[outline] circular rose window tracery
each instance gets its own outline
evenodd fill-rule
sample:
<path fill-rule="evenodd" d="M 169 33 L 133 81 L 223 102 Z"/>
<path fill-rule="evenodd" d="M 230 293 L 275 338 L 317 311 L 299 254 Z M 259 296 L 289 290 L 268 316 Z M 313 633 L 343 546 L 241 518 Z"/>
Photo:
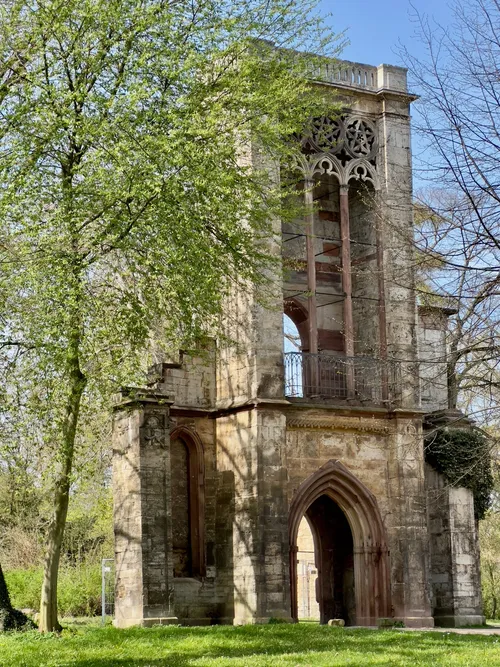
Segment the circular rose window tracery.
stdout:
<path fill-rule="evenodd" d="M 312 119 L 308 135 L 302 139 L 304 153 L 319 153 L 324 152 L 342 156 L 344 161 L 349 161 L 354 158 L 371 160 L 375 156 L 377 149 L 377 137 L 375 125 L 371 122 L 363 118 L 352 116 L 345 116 L 332 119 L 326 116 L 322 116 Z"/>
<path fill-rule="evenodd" d="M 362 158 L 370 158 L 374 152 L 376 147 L 376 136 L 374 127 L 368 122 L 362 119 L 355 118 L 346 120 L 346 143 L 348 151 L 353 157 Z"/>
<path fill-rule="evenodd" d="M 312 121 L 311 135 L 312 140 L 316 147 L 323 151 L 329 152 L 337 150 L 342 144 L 344 139 L 344 128 L 341 121 L 324 116 L 315 118 Z"/>

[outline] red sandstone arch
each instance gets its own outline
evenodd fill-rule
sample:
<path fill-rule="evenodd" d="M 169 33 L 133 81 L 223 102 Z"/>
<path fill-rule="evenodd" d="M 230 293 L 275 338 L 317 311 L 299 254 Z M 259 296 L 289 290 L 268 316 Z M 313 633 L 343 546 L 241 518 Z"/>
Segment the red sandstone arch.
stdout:
<path fill-rule="evenodd" d="M 297 598 L 297 535 L 300 521 L 311 504 L 322 495 L 326 495 L 336 502 L 346 516 L 350 526 L 353 538 L 356 615 L 356 624 L 365 626 L 376 625 L 378 618 L 392 616 L 389 571 L 389 553 L 385 536 L 385 530 L 375 497 L 347 468 L 338 461 L 331 460 L 301 484 L 292 500 L 289 515 L 290 572 L 292 617 L 298 621 Z"/>
<path fill-rule="evenodd" d="M 205 577 L 206 571 L 205 546 L 205 505 L 204 482 L 204 456 L 202 443 L 197 433 L 188 427 L 182 425 L 173 429 L 170 435 L 170 441 L 180 439 L 185 445 L 188 451 L 189 471 L 189 516 L 192 568 L 193 576 Z"/>

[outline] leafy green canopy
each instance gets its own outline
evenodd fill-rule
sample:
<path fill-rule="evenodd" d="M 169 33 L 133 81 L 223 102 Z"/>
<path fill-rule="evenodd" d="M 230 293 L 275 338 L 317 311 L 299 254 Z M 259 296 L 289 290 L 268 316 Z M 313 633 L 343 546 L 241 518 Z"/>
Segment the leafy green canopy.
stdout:
<path fill-rule="evenodd" d="M 0 371 L 3 375 L 3 405 L 0 409 L 0 436 L 16 451 L 32 445 L 50 455 L 47 471 L 53 493 L 52 518 L 48 524 L 39 628 L 43 631 L 57 630 L 57 576 L 75 464 L 85 460 L 86 443 L 93 438 L 111 391 L 119 385 L 143 381 L 146 351 L 157 344 L 188 347 L 219 331 L 224 301 L 236 284 L 264 295 L 270 280 L 272 221 L 297 213 L 287 206 L 294 183 L 279 184 L 279 167 L 292 162 L 299 147 L 283 139 L 297 133 L 322 106 L 321 94 L 308 86 L 303 57 L 292 49 L 307 48 L 309 37 L 325 50 L 320 21 L 313 16 L 316 0 L 6 0 L 0 6 Z"/>
<path fill-rule="evenodd" d="M 453 486 L 462 486 L 470 489 L 474 495 L 474 504 L 475 514 L 478 519 L 482 519 L 490 506 L 492 493 L 494 485 L 491 469 L 491 454 L 489 441 L 479 429 L 442 428 L 434 431 L 425 437 L 425 455 L 427 462 L 444 475 Z"/>
<path fill-rule="evenodd" d="M 282 140 L 300 130 L 307 118 L 317 113 L 324 101 L 306 82 L 303 59 L 292 49 L 311 49 L 332 55 L 336 39 L 325 34 L 313 10 L 317 0 L 195 0 L 185 1 L 147 0 L 8 0 L 0 6 L 0 150 L 0 349 L 2 368 L 12 378 L 24 378 L 19 389 L 5 397 L 17 405 L 36 405 L 43 440 L 57 439 L 64 417 L 56 406 L 66 404 L 69 348 L 78 356 L 88 398 L 130 380 L 141 366 L 144 348 L 155 339 L 188 345 L 215 331 L 224 300 L 233 283 L 265 285 L 264 269 L 271 262 L 267 248 L 272 218 L 288 215 L 289 190 L 269 179 L 269 171 L 250 165 L 256 144 L 266 168 L 290 161 L 298 148 Z"/>

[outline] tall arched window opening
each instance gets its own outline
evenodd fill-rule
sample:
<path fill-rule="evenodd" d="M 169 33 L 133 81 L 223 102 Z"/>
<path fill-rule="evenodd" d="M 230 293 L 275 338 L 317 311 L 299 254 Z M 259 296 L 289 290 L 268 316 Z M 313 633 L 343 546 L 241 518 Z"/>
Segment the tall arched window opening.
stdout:
<path fill-rule="evenodd" d="M 298 328 L 290 317 L 287 314 L 283 314 L 283 324 L 284 340 L 283 344 L 285 356 L 285 393 L 287 396 L 298 397 L 303 397 L 303 364 L 301 340 Z"/>
<path fill-rule="evenodd" d="M 177 428 L 171 435 L 171 487 L 172 509 L 172 544 L 174 577 L 201 577 L 205 575 L 204 514 L 204 477 L 203 454 L 201 443 L 196 435 L 187 429 Z"/>

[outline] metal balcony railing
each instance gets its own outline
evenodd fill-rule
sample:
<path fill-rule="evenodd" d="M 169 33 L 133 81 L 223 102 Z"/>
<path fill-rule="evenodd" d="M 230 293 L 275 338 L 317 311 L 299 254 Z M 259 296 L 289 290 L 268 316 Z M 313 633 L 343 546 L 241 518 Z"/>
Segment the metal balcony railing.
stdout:
<path fill-rule="evenodd" d="M 292 398 L 321 398 L 358 401 L 363 404 L 382 405 L 396 400 L 399 394 L 400 380 L 400 369 L 398 363 L 362 356 L 349 357 L 325 353 L 316 354 L 297 352 L 284 353 L 285 385 L 285 396 Z"/>

